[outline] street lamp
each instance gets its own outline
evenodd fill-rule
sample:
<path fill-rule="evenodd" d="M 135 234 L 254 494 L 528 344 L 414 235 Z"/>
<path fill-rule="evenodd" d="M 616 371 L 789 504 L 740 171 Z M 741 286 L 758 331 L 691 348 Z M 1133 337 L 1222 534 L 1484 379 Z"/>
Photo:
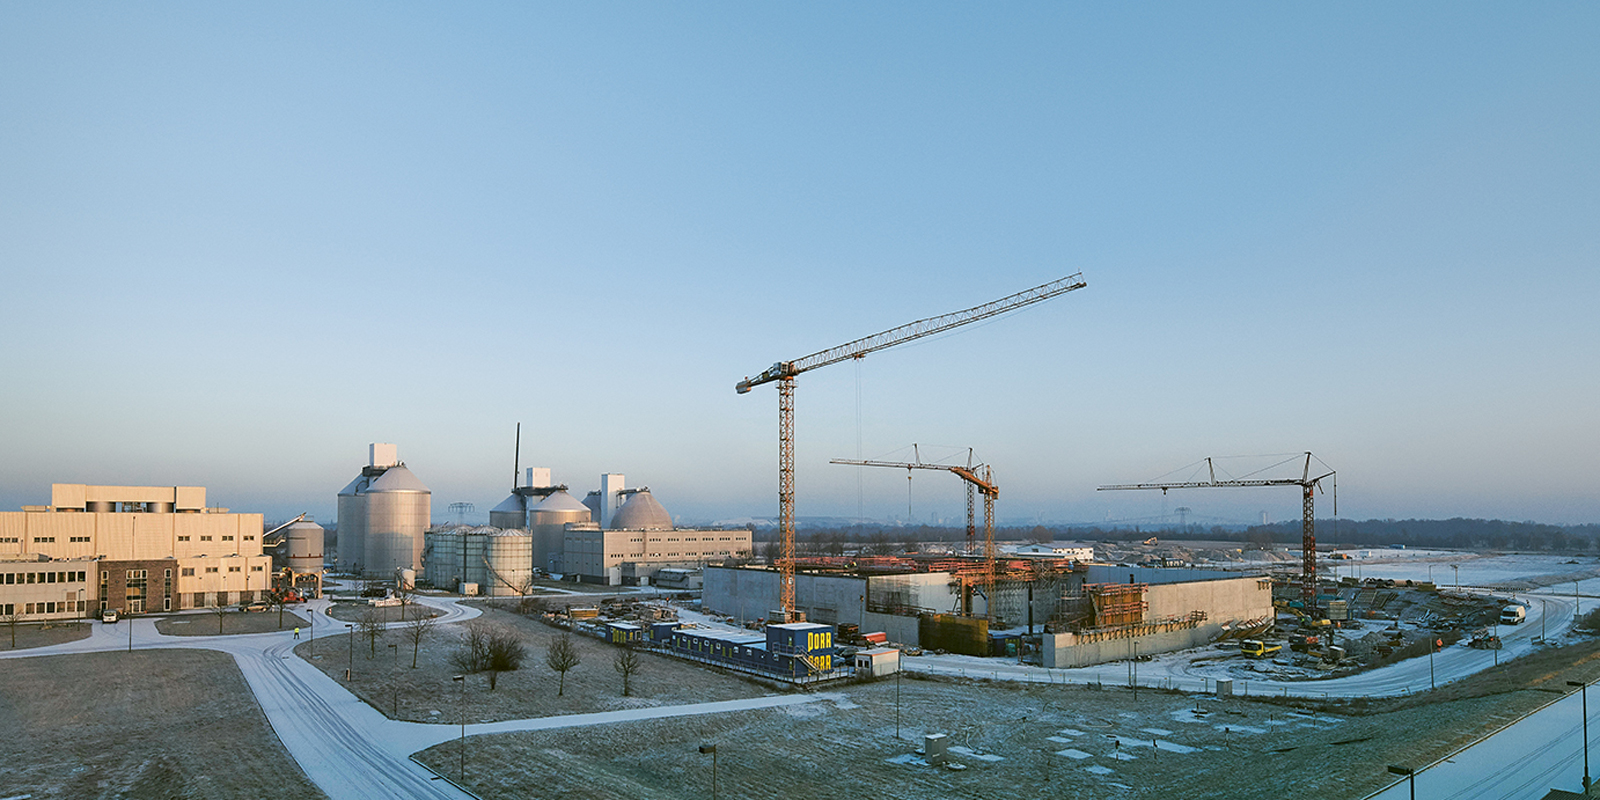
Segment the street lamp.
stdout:
<path fill-rule="evenodd" d="M 1452 564 L 1451 567 L 1454 573 L 1456 589 L 1456 591 L 1459 595 L 1460 590 L 1459 573 L 1459 564 Z"/>
<path fill-rule="evenodd" d="M 460 757 L 460 777 L 461 785 L 465 787 L 465 754 L 464 737 L 465 715 L 464 703 L 465 675 L 454 675 L 451 680 L 460 684 L 461 690 L 458 696 L 458 715 L 460 723 L 460 736 L 458 750 Z"/>
<path fill-rule="evenodd" d="M 1588 753 L 1588 744 L 1589 740 L 1587 729 L 1586 682 L 1566 681 L 1569 686 L 1579 687 L 1582 695 L 1584 768 L 1583 789 L 1587 792 L 1591 783 Z"/>
<path fill-rule="evenodd" d="M 354 625 L 346 622 L 345 626 L 349 632 L 349 656 L 347 662 L 347 668 L 346 681 L 351 680 L 353 669 L 353 643 Z"/>
<path fill-rule="evenodd" d="M 1410 795 L 1411 800 L 1415 800 L 1415 771 L 1414 769 L 1401 766 L 1389 765 L 1386 770 L 1392 774 L 1406 776 L 1409 782 Z"/>
<path fill-rule="evenodd" d="M 717 778 L 717 746 L 713 744 L 711 745 L 701 745 L 698 749 L 700 754 L 711 754 L 713 757 L 713 767 L 712 800 L 716 800 L 718 795 Z"/>

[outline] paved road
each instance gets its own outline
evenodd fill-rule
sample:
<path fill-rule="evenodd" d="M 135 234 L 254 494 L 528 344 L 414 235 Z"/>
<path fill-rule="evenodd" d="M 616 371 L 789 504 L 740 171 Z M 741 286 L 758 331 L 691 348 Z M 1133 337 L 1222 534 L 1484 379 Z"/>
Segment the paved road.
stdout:
<path fill-rule="evenodd" d="M 89 638 L 59 645 L 0 654 L 0 659 L 127 649 L 131 637 L 133 649 L 179 648 L 221 651 L 233 656 L 265 715 L 289 752 L 311 780 L 333 800 L 466 800 L 471 797 L 409 759 L 410 754 L 463 735 L 459 725 L 402 722 L 389 719 L 291 651 L 296 644 L 291 631 L 244 635 L 168 637 L 157 632 L 153 619 L 139 618 L 108 625 L 93 623 Z M 765 697 L 742 700 L 466 725 L 466 735 L 549 729 L 825 701 L 843 701 L 837 692 Z M 326 639 L 335 653 L 344 648 L 345 623 L 327 616 L 328 600 L 309 603 L 312 624 L 306 631 L 338 631 L 334 636 L 317 636 L 318 645 Z M 442 610 L 441 622 L 459 622 L 480 614 L 449 599 L 418 597 L 418 602 Z"/>

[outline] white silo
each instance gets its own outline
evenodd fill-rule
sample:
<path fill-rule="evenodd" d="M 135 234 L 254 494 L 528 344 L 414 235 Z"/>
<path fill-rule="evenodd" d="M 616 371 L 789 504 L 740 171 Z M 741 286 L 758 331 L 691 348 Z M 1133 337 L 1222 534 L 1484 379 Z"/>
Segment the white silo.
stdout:
<path fill-rule="evenodd" d="M 590 508 L 565 491 L 555 491 L 528 511 L 528 529 L 531 539 L 532 566 L 551 572 L 565 572 L 563 555 L 565 526 L 569 523 L 591 521 Z"/>
<path fill-rule="evenodd" d="M 298 575 L 319 575 L 323 572 L 324 558 L 323 548 L 325 531 L 321 526 L 311 520 L 302 520 L 292 524 L 287 528 L 286 535 L 288 546 L 287 563 L 292 572 Z"/>
<path fill-rule="evenodd" d="M 423 533 L 429 525 L 431 510 L 431 492 L 403 463 L 388 468 L 372 482 L 364 493 L 366 515 L 364 528 L 365 550 L 364 568 L 367 572 L 388 575 L 398 568 L 415 569 L 422 562 Z"/>

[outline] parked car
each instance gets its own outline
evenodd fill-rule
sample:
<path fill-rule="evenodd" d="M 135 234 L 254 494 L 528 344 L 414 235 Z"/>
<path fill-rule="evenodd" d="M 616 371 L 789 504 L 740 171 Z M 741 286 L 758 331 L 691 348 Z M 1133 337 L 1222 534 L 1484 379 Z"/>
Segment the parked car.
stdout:
<path fill-rule="evenodd" d="M 108 608 L 101 611 L 100 617 L 103 623 L 116 623 L 119 618 L 119 613 L 117 609 Z"/>

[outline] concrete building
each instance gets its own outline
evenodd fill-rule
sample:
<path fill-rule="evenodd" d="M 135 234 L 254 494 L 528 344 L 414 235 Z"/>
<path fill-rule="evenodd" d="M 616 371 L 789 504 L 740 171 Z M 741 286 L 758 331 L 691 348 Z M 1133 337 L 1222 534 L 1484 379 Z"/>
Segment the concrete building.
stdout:
<path fill-rule="evenodd" d="M 357 477 L 338 494 L 339 561 L 341 568 L 384 577 L 392 576 L 398 569 L 419 569 L 422 565 L 423 535 L 431 523 L 431 492 L 398 458 L 397 446 L 387 443 L 369 444 L 369 461 Z"/>
<path fill-rule="evenodd" d="M 615 585 L 648 583 L 664 568 L 694 568 L 751 556 L 752 534 L 747 529 L 703 530 L 674 528 L 668 513 L 646 488 L 628 491 L 621 488 L 622 475 L 602 475 L 602 491 L 590 495 L 597 499 L 600 515 L 606 517 L 607 498 L 613 494 L 626 499 L 609 516 L 610 526 L 592 522 L 564 524 L 564 572 L 578 575 L 582 581 Z"/>
<path fill-rule="evenodd" d="M 1030 618 L 1041 639 L 1042 664 L 1054 668 L 1086 665 L 1130 657 L 1134 649 L 1145 655 L 1197 646 L 1215 639 L 1223 632 L 1271 623 L 1273 616 L 1270 579 L 1211 571 L 1077 564 L 1070 571 L 1025 582 L 1003 580 L 995 583 L 992 615 L 981 600 L 963 597 L 971 581 L 946 571 L 875 574 L 844 571 L 796 573 L 796 607 L 810 621 L 831 625 L 854 624 L 863 632 L 885 631 L 891 642 L 980 655 L 989 654 L 991 632 L 1015 636 L 1027 631 Z M 772 618 L 778 599 L 778 574 L 770 568 L 707 568 L 704 572 L 703 608 L 744 621 Z"/>
<path fill-rule="evenodd" d="M 142 487 L 53 484 L 50 506 L 25 506 L 21 512 L 0 512 L 0 612 L 7 606 L 31 619 L 68 618 L 111 607 L 127 614 L 233 604 L 258 599 L 271 588 L 271 558 L 262 550 L 262 514 L 230 514 L 228 509 L 206 507 L 204 487 Z"/>

